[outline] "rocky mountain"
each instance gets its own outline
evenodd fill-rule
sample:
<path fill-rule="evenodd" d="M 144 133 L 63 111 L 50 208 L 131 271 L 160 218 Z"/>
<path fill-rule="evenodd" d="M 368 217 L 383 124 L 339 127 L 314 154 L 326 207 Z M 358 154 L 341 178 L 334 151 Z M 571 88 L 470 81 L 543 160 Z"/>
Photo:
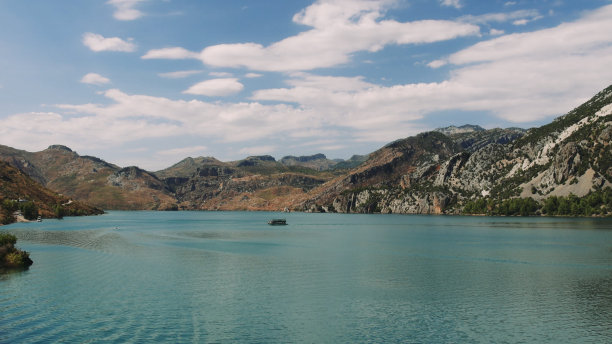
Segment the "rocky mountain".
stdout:
<path fill-rule="evenodd" d="M 529 130 L 514 128 L 488 130 L 472 125 L 446 127 L 395 141 L 368 155 L 353 157 L 347 161 L 330 160 L 323 154 L 302 157 L 286 156 L 278 161 L 270 155 L 253 156 L 237 161 L 223 162 L 211 157 L 187 158 L 166 169 L 151 173 L 135 167 L 121 168 L 93 157 L 81 156 L 64 146 L 52 146 L 41 152 L 31 153 L 0 145 L 0 160 L 6 161 L 49 188 L 68 196 L 108 209 L 192 209 L 215 210 L 281 210 L 285 208 L 302 211 L 433 214 L 483 213 L 500 214 L 532 214 L 540 211 L 547 214 L 568 214 L 566 207 L 578 214 L 612 214 L 612 192 L 606 191 L 612 184 L 612 152 L 610 145 L 612 134 L 612 85 L 598 94 L 589 101 L 547 125 Z"/>
<path fill-rule="evenodd" d="M 71 198 L 64 195 L 60 195 L 42 186 L 39 182 L 35 181 L 23 172 L 5 162 L 0 161 L 0 223 L 9 223 L 14 221 L 13 213 L 18 210 L 28 210 L 32 214 L 27 214 L 23 213 L 26 217 L 35 218 L 40 215 L 44 218 L 60 217 L 66 215 L 83 215 L 102 214 L 102 210 L 87 205 L 77 201 L 73 201 Z"/>
<path fill-rule="evenodd" d="M 135 167 L 122 168 L 91 156 L 81 156 L 67 147 L 59 145 L 54 145 L 42 151 L 32 153 L 0 145 L 0 160 L 6 162 L 22 171 L 44 186 L 63 195 L 79 201 L 83 201 L 94 206 L 105 209 L 165 209 L 176 207 L 176 202 L 172 193 L 163 182 L 154 175 L 148 172 Z"/>
<path fill-rule="evenodd" d="M 473 125 L 465 124 L 467 125 L 459 126 L 460 127 L 455 126 L 451 126 L 440 128 L 435 129 L 435 131 L 440 132 L 446 135 L 452 135 L 479 132 L 485 131 L 485 129 L 477 125 Z"/>
<path fill-rule="evenodd" d="M 331 173 L 317 171 L 300 164 L 285 164 L 276 161 L 272 156 L 252 156 L 242 160 L 230 162 L 222 162 L 213 158 L 187 158 L 167 169 L 154 173 L 162 179 L 174 194 L 181 209 L 228 210 L 275 210 L 282 209 L 288 205 L 294 203 L 294 198 L 303 196 L 306 192 L 330 179 Z"/>
<path fill-rule="evenodd" d="M 489 199 L 485 203 L 490 211 L 492 207 L 508 206 L 510 199 L 529 198 L 534 202 L 555 197 L 582 197 L 605 190 L 612 185 L 612 151 L 609 146 L 612 135 L 612 86 L 599 93 L 589 101 L 547 125 L 526 131 L 517 128 L 484 130 L 475 127 L 447 128 L 397 141 L 372 154 L 362 166 L 313 190 L 297 208 L 313 211 L 408 213 L 425 213 L 430 214 L 461 213 L 466 205 L 481 199 Z M 612 213 L 612 208 L 600 204 L 595 201 L 595 205 L 584 208 L 597 213 Z"/>
<path fill-rule="evenodd" d="M 286 166 L 300 166 L 308 168 L 315 170 L 322 171 L 333 169 L 338 163 L 344 162 L 344 160 L 332 160 L 328 159 L 324 154 L 318 154 L 307 156 L 286 156 L 282 158 L 279 162 Z"/>

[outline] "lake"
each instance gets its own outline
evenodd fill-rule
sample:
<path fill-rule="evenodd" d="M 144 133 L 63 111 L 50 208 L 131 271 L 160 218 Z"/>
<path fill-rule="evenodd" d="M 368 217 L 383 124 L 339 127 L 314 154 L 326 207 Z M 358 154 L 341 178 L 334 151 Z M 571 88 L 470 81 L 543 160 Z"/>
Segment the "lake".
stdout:
<path fill-rule="evenodd" d="M 242 212 L 113 212 L 104 215 L 1 226 L 0 231 L 14 233 L 18 238 L 17 246 L 30 252 L 34 263 L 29 270 L 0 275 L 0 343 L 409 343 L 612 343 L 612 219 L 596 219 L 424 216 Z M 274 217 L 286 217 L 288 226 L 268 226 L 267 221 Z"/>

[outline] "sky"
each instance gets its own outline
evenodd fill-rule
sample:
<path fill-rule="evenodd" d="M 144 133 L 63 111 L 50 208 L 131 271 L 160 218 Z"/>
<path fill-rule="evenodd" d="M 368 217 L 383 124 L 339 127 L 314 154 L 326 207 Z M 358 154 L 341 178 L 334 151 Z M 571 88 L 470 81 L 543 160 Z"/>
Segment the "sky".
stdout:
<path fill-rule="evenodd" d="M 83 155 L 92 155 L 121 166 L 135 165 L 155 172 L 188 157 L 213 156 L 225 162 L 263 154 L 275 156 L 325 154 L 330 158 L 348 159 L 354 154 L 367 154 L 392 141 L 432 129 L 452 125 L 475 124 L 487 128 L 540 126 L 573 109 L 612 83 L 612 0 L 283 0 L 1 0 L 0 5 L 0 144 L 30 151 L 40 151 L 53 144 L 63 144 Z"/>

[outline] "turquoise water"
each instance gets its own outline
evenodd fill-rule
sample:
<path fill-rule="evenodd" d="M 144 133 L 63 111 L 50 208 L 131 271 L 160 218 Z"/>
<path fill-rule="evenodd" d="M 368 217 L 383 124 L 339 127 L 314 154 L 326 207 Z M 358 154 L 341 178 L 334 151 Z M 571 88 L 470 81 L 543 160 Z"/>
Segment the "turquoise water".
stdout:
<path fill-rule="evenodd" d="M 18 236 L 18 246 L 29 251 L 35 264 L 27 271 L 0 275 L 0 343 L 479 343 L 612 343 L 612 223 L 611 219 L 517 218 L 320 214 L 293 213 L 280 215 L 287 218 L 288 226 L 267 226 L 266 221 L 280 214 L 253 212 L 112 212 L 103 216 L 70 218 L 0 227 Z"/>

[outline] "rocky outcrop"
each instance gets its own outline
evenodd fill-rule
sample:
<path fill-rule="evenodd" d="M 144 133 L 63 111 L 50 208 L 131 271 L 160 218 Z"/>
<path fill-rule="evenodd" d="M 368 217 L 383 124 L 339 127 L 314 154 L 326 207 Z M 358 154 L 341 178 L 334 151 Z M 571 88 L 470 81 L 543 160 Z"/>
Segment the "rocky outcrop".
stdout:
<path fill-rule="evenodd" d="M 323 154 L 318 154 L 307 156 L 286 156 L 282 158 L 279 162 L 286 166 L 298 166 L 308 168 L 319 171 L 324 171 L 332 169 L 335 166 L 341 161 L 330 160 Z"/>
<path fill-rule="evenodd" d="M 17 249 L 15 246 L 17 240 L 14 235 L 7 233 L 0 233 L 0 272 L 17 269 L 26 269 L 34 263 L 30 258 L 28 252 Z"/>

